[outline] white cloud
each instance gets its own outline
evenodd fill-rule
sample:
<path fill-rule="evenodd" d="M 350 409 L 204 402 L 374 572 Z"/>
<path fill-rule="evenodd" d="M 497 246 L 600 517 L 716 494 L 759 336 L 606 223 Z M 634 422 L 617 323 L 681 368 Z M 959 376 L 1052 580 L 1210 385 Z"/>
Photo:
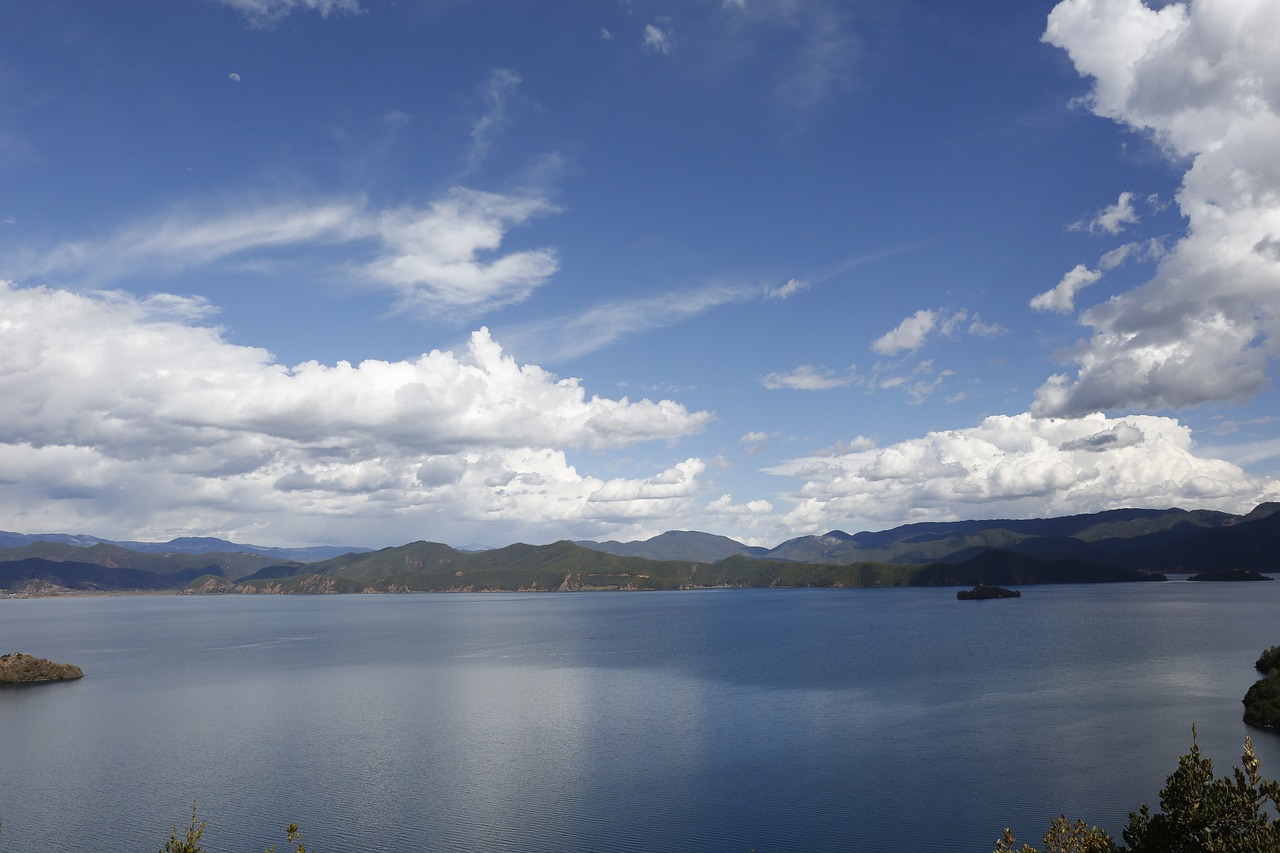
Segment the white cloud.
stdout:
<path fill-rule="evenodd" d="M 643 34 L 643 42 L 644 46 L 652 50 L 665 54 L 670 52 L 671 48 L 669 33 L 657 25 L 651 24 L 645 26 Z"/>
<path fill-rule="evenodd" d="M 1102 272 L 1087 268 L 1084 264 L 1079 264 L 1069 271 L 1053 289 L 1039 294 L 1032 299 L 1029 304 L 1032 309 L 1038 311 L 1051 311 L 1059 313 L 1070 313 L 1074 308 L 1074 298 L 1080 290 L 1097 281 L 1102 277 Z"/>
<path fill-rule="evenodd" d="M 1107 207 L 1095 214 L 1092 218 L 1075 223 L 1070 227 L 1075 230 L 1086 230 L 1092 233 L 1101 233 L 1109 235 L 1118 235 L 1127 225 L 1136 224 L 1140 221 L 1133 204 L 1135 194 L 1126 190 L 1120 194 L 1116 203 Z"/>
<path fill-rule="evenodd" d="M 170 296 L 141 300 L 120 294 L 89 295 L 4 284 L 0 286 L 0 397 L 0 511 L 23 529 L 75 529 L 134 535 L 192 532 L 314 541 L 321 537 L 411 536 L 413 527 L 441 514 L 455 522 L 585 523 L 673 507 L 695 490 L 702 463 L 689 459 L 654 477 L 605 481 L 577 472 L 560 448 L 604 449 L 698 432 L 712 417 L 672 402 L 589 397 L 576 379 L 559 379 L 534 365 L 516 363 L 481 329 L 460 354 L 436 350 L 409 361 L 280 365 L 265 350 L 229 344 L 217 329 L 191 324 L 210 309 L 199 301 Z M 628 494 L 645 505 L 638 509 L 624 506 Z M 617 507 L 593 510 L 605 498 Z"/>
<path fill-rule="evenodd" d="M 1261 501 L 1280 497 L 1280 481 L 1251 477 L 1231 463 L 1196 454 L 1189 429 L 1170 418 L 1143 416 L 1108 418 L 1098 414 L 1076 419 L 1036 418 L 1029 414 L 989 417 L 975 428 L 934 432 L 878 449 L 861 442 L 830 454 L 798 458 L 768 469 L 769 473 L 800 479 L 793 509 L 782 518 L 784 530 L 824 530 L 836 527 L 882 527 L 910 521 L 1065 515 L 1132 506 L 1153 507 L 1190 506 L 1243 512 Z"/>
<path fill-rule="evenodd" d="M 782 299 L 784 300 L 796 294 L 807 290 L 812 286 L 811 282 L 794 278 L 790 278 L 786 283 L 779 287 L 775 288 L 766 288 L 766 295 L 770 298 Z"/>
<path fill-rule="evenodd" d="M 967 310 L 952 311 L 921 309 L 900 322 L 898 326 L 872 343 L 871 348 L 880 355 L 891 356 L 914 352 L 923 346 L 931 334 L 938 333 L 945 337 L 954 337 L 968 319 L 972 321 L 964 329 L 968 334 L 990 338 L 1002 334 L 1007 330 L 997 324 L 986 324 L 976 314 L 971 316 Z"/>
<path fill-rule="evenodd" d="M 64 243 L 45 251 L 4 259 L 12 275 L 26 279 L 34 277 L 101 286 L 138 274 L 169 274 L 230 259 L 242 260 L 272 249 L 321 245 L 346 246 L 353 259 L 341 272 L 357 280 L 371 282 L 394 293 L 397 309 L 462 320 L 525 299 L 559 268 L 555 251 L 547 247 L 497 255 L 507 231 L 557 209 L 541 197 L 495 194 L 456 187 L 428 205 L 375 211 L 356 201 L 250 207 L 216 216 L 193 216 L 177 213 L 127 226 L 106 239 Z"/>
<path fill-rule="evenodd" d="M 769 436 L 766 432 L 754 431 L 745 434 L 739 439 L 740 443 L 754 444 L 758 444 L 767 440 Z"/>
<path fill-rule="evenodd" d="M 892 356 L 905 352 L 913 352 L 923 345 L 928 335 L 938 323 L 938 314 L 932 310 L 922 309 L 902 321 L 898 326 L 875 341 L 871 346 L 874 351 L 884 356 Z"/>
<path fill-rule="evenodd" d="M 996 323 L 987 323 L 981 320 L 979 316 L 975 314 L 967 329 L 970 334 L 978 337 L 989 338 L 997 337 L 1008 332 L 1008 329 Z"/>
<path fill-rule="evenodd" d="M 239 12 L 254 26 L 267 26 L 275 23 L 296 10 L 308 10 L 317 12 L 323 17 L 338 13 L 358 14 L 363 11 L 357 0 L 218 0 Z"/>
<path fill-rule="evenodd" d="M 555 251 L 546 248 L 514 252 L 488 259 L 485 254 L 498 250 L 508 229 L 556 209 L 538 197 L 516 197 L 456 189 L 423 210 L 413 208 L 383 213 L 372 224 L 372 233 L 381 245 L 380 257 L 365 266 L 363 271 L 373 280 L 397 292 L 399 308 L 431 315 L 474 316 L 504 305 L 522 302 L 559 268 Z"/>
<path fill-rule="evenodd" d="M 1162 257 L 1151 281 L 1083 312 L 1081 321 L 1092 329 L 1091 337 L 1068 352 L 1076 373 L 1052 376 L 1038 391 L 1032 410 L 1041 415 L 1071 415 L 1123 407 L 1185 407 L 1209 401 L 1246 399 L 1267 385 L 1269 360 L 1276 355 L 1280 320 L 1280 258 L 1262 248 L 1280 236 L 1280 113 L 1280 18 L 1270 0 L 1205 0 L 1153 9 L 1138 0 L 1064 0 L 1051 12 L 1044 40 L 1066 50 L 1081 74 L 1094 79 L 1090 102 L 1093 112 L 1154 136 L 1176 161 L 1190 164 L 1176 200 L 1188 224 L 1185 236 Z"/>
<path fill-rule="evenodd" d="M 774 372 L 761 377 L 761 383 L 765 388 L 773 390 L 782 389 L 805 390 L 826 390 L 849 385 L 855 381 L 852 371 L 841 374 L 835 374 L 824 368 L 817 368 L 811 365 L 803 365 L 787 372 Z"/>

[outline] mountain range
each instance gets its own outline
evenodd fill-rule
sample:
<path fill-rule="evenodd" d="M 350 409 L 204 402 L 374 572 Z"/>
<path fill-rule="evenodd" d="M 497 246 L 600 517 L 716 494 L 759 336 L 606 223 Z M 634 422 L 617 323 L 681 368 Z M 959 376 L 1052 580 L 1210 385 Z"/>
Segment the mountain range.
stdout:
<path fill-rule="evenodd" d="M 118 543 L 86 536 L 0 533 L 0 589 L 22 594 L 50 594 L 62 591 L 343 592 L 634 589 L 759 586 L 894 586 L 1055 583 L 1160 580 L 1168 573 L 1210 573 L 1221 570 L 1280 571 L 1280 504 L 1266 503 L 1244 516 L 1205 510 L 1126 509 L 1056 518 L 914 523 L 882 531 L 851 534 L 840 531 L 794 538 L 770 549 L 749 546 L 726 537 L 692 531 L 670 531 L 647 540 L 628 542 L 563 541 L 539 546 L 523 544 L 472 552 L 424 541 L 377 550 L 328 548 L 286 549 L 241 545 L 216 539 L 189 538 L 160 543 Z"/>

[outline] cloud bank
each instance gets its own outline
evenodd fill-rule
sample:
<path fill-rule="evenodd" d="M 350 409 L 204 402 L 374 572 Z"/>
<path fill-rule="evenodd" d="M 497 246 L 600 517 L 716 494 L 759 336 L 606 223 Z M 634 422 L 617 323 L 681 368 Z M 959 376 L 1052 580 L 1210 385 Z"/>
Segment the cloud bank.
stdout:
<path fill-rule="evenodd" d="M 1176 200 L 1188 226 L 1185 235 L 1162 259 L 1151 281 L 1083 312 L 1080 319 L 1093 333 L 1066 354 L 1076 370 L 1051 377 L 1037 392 L 1032 411 L 1041 416 L 1073 416 L 1099 410 L 1181 408 L 1211 401 L 1243 401 L 1268 385 L 1268 367 L 1277 350 L 1280 284 L 1280 109 L 1280 16 L 1271 0 L 1201 0 L 1154 9 L 1139 0 L 1063 0 L 1050 14 L 1044 40 L 1067 51 L 1080 74 L 1094 81 L 1088 104 L 1094 113 L 1153 136 L 1175 162 L 1189 164 Z M 1096 221 L 1100 230 L 1118 230 L 1133 216 L 1124 195 Z M 1042 294 L 1043 307 L 1060 310 L 1069 305 L 1066 280 L 1057 293 Z"/>
<path fill-rule="evenodd" d="M 203 301 L 165 294 L 142 299 L 118 293 L 88 295 L 0 282 L 0 396 L 0 505 L 12 524 L 27 530 L 74 529 L 134 531 L 157 536 L 196 531 L 286 541 L 290 532 L 314 542 L 318 537 L 399 532 L 433 516 L 465 521 L 573 522 L 586 519 L 641 517 L 659 510 L 670 512 L 695 489 L 703 463 L 690 459 L 642 480 L 604 480 L 580 474 L 568 461 L 563 447 L 597 451 L 698 433 L 712 416 L 670 402 L 589 397 L 576 379 L 559 379 L 536 366 L 516 364 L 481 328 L 461 353 L 434 350 L 411 361 L 280 365 L 265 350 L 229 344 L 216 329 L 196 323 L 211 310 Z"/>
<path fill-rule="evenodd" d="M 783 529 L 819 531 L 840 527 L 882 528 L 912 521 L 1066 515 L 1130 506 L 1158 507 L 1189 506 L 1239 512 L 1280 495 L 1280 482 L 1249 476 L 1229 462 L 1196 455 L 1188 428 L 1169 418 L 1143 415 L 1112 419 L 1100 414 L 1076 419 L 1037 418 L 1028 413 L 1014 416 L 993 416 L 971 429 L 939 431 L 881 448 L 862 438 L 827 454 L 797 458 L 768 469 L 769 473 L 800 479 L 793 509 L 785 515 Z"/>

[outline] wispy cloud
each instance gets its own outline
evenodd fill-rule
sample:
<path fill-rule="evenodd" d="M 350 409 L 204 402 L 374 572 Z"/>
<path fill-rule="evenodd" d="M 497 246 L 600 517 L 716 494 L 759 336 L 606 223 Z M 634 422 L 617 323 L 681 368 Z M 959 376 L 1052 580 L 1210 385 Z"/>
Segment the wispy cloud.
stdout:
<path fill-rule="evenodd" d="M 766 288 L 766 297 L 785 300 L 791 296 L 809 289 L 813 286 L 811 282 L 793 278 L 791 278 L 784 284 L 776 288 Z"/>
<path fill-rule="evenodd" d="M 669 29 L 665 29 L 654 24 L 647 24 L 643 32 L 643 43 L 645 47 L 656 52 L 665 54 L 670 52 L 671 48 Z"/>
<path fill-rule="evenodd" d="M 501 328 L 502 339 L 512 350 L 534 361 L 552 363 L 573 359 L 604 348 L 625 337 L 678 324 L 723 305 L 759 298 L 758 291 L 747 287 L 712 284 L 695 290 L 668 292 L 634 299 L 613 301 L 590 307 L 580 312 Z"/>
<path fill-rule="evenodd" d="M 364 11 L 357 0 L 217 0 L 236 10 L 253 26 L 268 26 L 276 23 L 297 9 L 313 11 L 324 17 L 339 13 L 357 14 Z"/>
<path fill-rule="evenodd" d="M 497 254 L 507 231 L 557 209 L 538 196 L 494 194 L 456 187 L 426 206 L 371 210 L 363 201 L 351 200 L 241 207 L 225 213 L 199 216 L 176 213 L 128 225 L 105 239 L 65 242 L 45 251 L 29 250 L 4 261 L 14 277 L 104 286 L 129 276 L 168 274 L 229 259 L 245 260 L 267 250 L 321 246 L 344 246 L 350 255 L 342 272 L 356 280 L 371 282 L 391 292 L 396 309 L 456 319 L 475 316 L 503 305 L 521 301 L 554 274 L 559 265 L 554 249 L 545 248 Z"/>
<path fill-rule="evenodd" d="M 497 68 L 490 71 L 481 89 L 481 94 L 485 107 L 483 114 L 473 124 L 471 134 L 472 143 L 468 152 L 466 175 L 474 172 L 486 158 L 495 139 L 504 130 L 507 123 L 508 105 L 522 81 L 518 73 L 506 68 Z"/>
<path fill-rule="evenodd" d="M 852 369 L 842 374 L 834 373 L 826 369 L 809 365 L 802 365 L 790 371 L 769 373 L 761 378 L 761 384 L 769 390 L 786 389 L 811 391 L 826 390 L 850 385 L 856 380 Z"/>

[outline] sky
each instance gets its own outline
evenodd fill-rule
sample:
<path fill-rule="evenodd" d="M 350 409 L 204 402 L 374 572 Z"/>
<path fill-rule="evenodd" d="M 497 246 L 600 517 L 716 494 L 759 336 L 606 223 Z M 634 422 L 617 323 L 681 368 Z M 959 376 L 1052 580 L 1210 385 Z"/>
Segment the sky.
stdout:
<path fill-rule="evenodd" d="M 557 0 L 0 0 L 0 529 L 160 541 L 193 534 L 267 545 L 394 545 L 422 539 L 464 546 L 646 538 L 670 529 L 699 530 L 769 547 L 797 535 L 882 529 L 916 521 L 1059 516 L 1122 507 L 1247 510 L 1280 496 L 1280 402 L 1273 382 L 1280 331 L 1280 21 L 1273 0 L 1026 0 Z"/>

